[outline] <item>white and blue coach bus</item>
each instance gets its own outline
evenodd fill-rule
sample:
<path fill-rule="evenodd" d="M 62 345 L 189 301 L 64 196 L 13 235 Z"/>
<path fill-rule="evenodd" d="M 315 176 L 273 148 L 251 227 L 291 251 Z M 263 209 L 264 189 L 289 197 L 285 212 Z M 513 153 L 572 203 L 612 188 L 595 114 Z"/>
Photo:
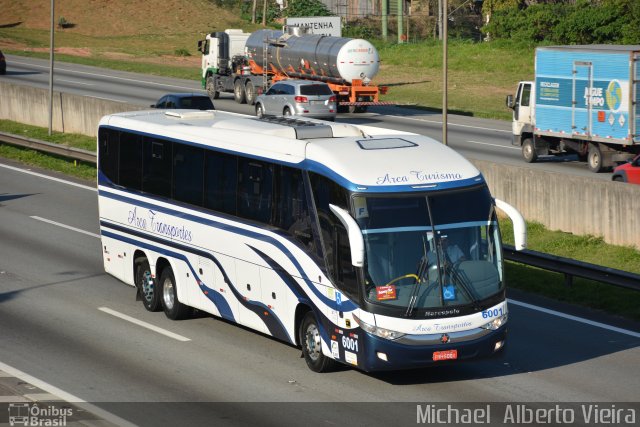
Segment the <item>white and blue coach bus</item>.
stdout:
<path fill-rule="evenodd" d="M 429 137 L 385 129 L 327 122 L 284 119 L 261 119 L 224 112 L 177 110 L 129 112 L 106 116 L 100 122 L 98 136 L 98 189 L 100 224 L 105 271 L 135 288 L 147 311 L 163 310 L 170 319 L 185 318 L 194 308 L 243 325 L 302 348 L 307 365 L 316 372 L 330 370 L 337 361 L 368 371 L 403 369 L 493 355 L 503 347 L 507 330 L 504 269 L 496 205 L 512 217 L 518 247 L 523 247 L 526 237 L 523 219 L 510 205 L 493 199 L 480 172 L 459 154 Z"/>

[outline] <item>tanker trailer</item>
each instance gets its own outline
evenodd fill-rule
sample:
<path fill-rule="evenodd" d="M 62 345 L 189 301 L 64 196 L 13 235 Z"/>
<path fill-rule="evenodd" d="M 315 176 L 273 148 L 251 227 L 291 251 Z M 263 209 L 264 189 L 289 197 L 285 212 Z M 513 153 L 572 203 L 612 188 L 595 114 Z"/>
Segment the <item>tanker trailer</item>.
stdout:
<path fill-rule="evenodd" d="M 386 87 L 379 87 L 370 83 L 379 70 L 380 60 L 377 51 L 373 45 L 366 40 L 308 34 L 299 34 L 299 28 L 292 27 L 290 33 L 274 30 L 259 30 L 249 35 L 245 45 L 245 53 L 242 64 L 238 64 L 233 86 L 226 81 L 226 91 L 233 89 L 236 100 L 254 103 L 258 85 L 263 90 L 267 90 L 272 83 L 287 78 L 307 79 L 327 82 L 336 95 L 340 111 L 365 111 L 368 105 L 391 105 L 388 103 L 379 101 L 379 93 L 386 93 Z M 244 87 L 244 98 L 237 92 Z M 206 85 L 205 77 L 202 85 Z"/>

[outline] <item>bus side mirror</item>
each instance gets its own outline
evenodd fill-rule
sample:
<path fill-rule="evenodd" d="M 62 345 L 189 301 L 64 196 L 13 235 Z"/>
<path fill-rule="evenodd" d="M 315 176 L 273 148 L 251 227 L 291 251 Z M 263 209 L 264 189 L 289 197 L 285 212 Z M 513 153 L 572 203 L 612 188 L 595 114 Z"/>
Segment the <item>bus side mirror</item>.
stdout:
<path fill-rule="evenodd" d="M 504 201 L 494 198 L 496 207 L 500 209 L 509 216 L 513 224 L 515 247 L 516 250 L 522 250 L 526 248 L 527 236 L 526 224 L 523 217 L 517 209 Z"/>
<path fill-rule="evenodd" d="M 506 106 L 511 109 L 514 109 L 515 105 L 513 95 L 507 95 L 506 100 Z"/>
<path fill-rule="evenodd" d="M 347 231 L 351 253 L 352 265 L 356 267 L 363 267 L 364 263 L 364 239 L 361 231 L 355 219 L 345 210 L 332 204 L 329 205 L 332 212 L 336 215 Z"/>

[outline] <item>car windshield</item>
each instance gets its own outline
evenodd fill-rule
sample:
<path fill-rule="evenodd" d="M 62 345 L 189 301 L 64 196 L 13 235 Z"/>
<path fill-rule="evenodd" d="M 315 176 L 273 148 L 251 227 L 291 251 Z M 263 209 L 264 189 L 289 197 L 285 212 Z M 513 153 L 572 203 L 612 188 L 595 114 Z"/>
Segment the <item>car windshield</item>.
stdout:
<path fill-rule="evenodd" d="M 354 195 L 355 217 L 362 230 L 365 244 L 366 258 L 364 267 L 365 277 L 365 298 L 372 303 L 401 308 L 409 316 L 414 309 L 429 309 L 472 304 L 490 297 L 503 290 L 503 264 L 498 227 L 492 200 L 487 187 L 483 186 L 471 189 L 427 194 L 413 194 L 394 196 Z"/>
<path fill-rule="evenodd" d="M 329 95 L 333 95 L 333 93 L 329 86 L 325 84 L 313 84 L 309 85 L 304 85 L 300 86 L 300 94 L 310 96 Z"/>
<path fill-rule="evenodd" d="M 185 97 L 180 99 L 180 103 L 182 108 L 191 109 L 210 110 L 214 109 L 213 103 L 208 97 L 202 96 L 196 97 Z"/>

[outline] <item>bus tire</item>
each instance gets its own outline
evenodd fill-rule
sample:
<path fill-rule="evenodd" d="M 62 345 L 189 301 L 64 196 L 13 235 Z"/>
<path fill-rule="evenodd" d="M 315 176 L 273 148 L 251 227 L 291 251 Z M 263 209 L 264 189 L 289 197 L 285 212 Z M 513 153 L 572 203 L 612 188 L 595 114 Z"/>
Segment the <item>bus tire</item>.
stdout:
<path fill-rule="evenodd" d="M 529 163 L 533 163 L 537 161 L 538 157 L 534 144 L 533 139 L 531 138 L 525 138 L 522 143 L 522 154 L 525 162 Z"/>
<path fill-rule="evenodd" d="M 170 267 L 165 267 L 161 275 L 160 282 L 162 306 L 165 314 L 169 319 L 176 320 L 180 320 L 186 318 L 190 313 L 190 308 L 179 301 L 177 295 L 177 289 L 175 277 Z"/>
<path fill-rule="evenodd" d="M 246 101 L 246 95 L 244 85 L 243 85 L 241 80 L 239 79 L 234 82 L 234 98 L 236 102 L 240 104 L 244 104 Z"/>
<path fill-rule="evenodd" d="M 159 311 L 161 307 L 160 294 L 156 281 L 152 276 L 152 275 L 149 263 L 147 259 L 143 258 L 140 262 L 136 263 L 135 272 L 135 285 L 144 305 L 145 309 L 151 312 Z"/>
<path fill-rule="evenodd" d="M 299 341 L 301 345 L 304 358 L 308 366 L 312 371 L 320 373 L 334 370 L 337 365 L 336 361 L 326 356 L 322 352 L 322 343 L 318 323 L 315 316 L 312 311 L 308 311 L 304 317 L 299 330 Z"/>

